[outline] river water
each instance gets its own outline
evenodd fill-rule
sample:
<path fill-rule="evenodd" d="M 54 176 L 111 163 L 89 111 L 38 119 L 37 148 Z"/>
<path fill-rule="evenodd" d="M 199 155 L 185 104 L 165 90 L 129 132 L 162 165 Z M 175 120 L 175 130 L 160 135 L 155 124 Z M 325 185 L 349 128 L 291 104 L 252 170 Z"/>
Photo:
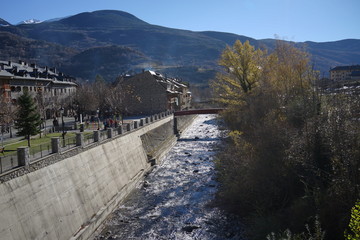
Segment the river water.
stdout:
<path fill-rule="evenodd" d="M 240 235 L 241 231 L 239 225 L 212 204 L 218 185 L 215 178 L 213 158 L 215 150 L 220 142 L 222 133 L 217 126 L 216 115 L 202 115 L 197 117 L 191 126 L 182 134 L 180 139 L 167 155 L 161 164 L 154 167 L 144 180 L 122 204 L 112 213 L 98 230 L 93 239 L 155 239 L 179 239 L 183 240 L 190 239 L 242 239 Z"/>

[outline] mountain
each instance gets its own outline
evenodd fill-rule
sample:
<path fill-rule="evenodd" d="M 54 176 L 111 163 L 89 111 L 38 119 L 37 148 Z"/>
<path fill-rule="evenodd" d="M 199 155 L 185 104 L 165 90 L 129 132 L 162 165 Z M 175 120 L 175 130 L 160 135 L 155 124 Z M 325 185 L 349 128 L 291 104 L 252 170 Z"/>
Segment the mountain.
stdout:
<path fill-rule="evenodd" d="M 85 49 L 93 47 L 112 45 L 118 45 L 131 47 L 139 50 L 156 61 L 161 61 L 167 64 L 184 64 L 183 61 L 198 64 L 202 64 L 209 59 L 213 63 L 213 59 L 219 57 L 219 51 L 224 48 L 224 43 L 221 41 L 196 32 L 166 28 L 149 24 L 141 20 L 130 14 L 124 12 L 106 10 L 108 11 L 98 11 L 90 13 L 81 13 L 56 22 L 49 22 L 33 25 L 21 25 L 16 27 L 22 32 L 24 37 L 51 42 L 78 49 Z"/>
<path fill-rule="evenodd" d="M 101 75 L 106 79 L 113 79 L 120 75 L 123 75 L 132 71 L 140 71 L 145 68 L 152 67 L 148 65 L 149 58 L 140 52 L 128 47 L 113 45 L 114 46 L 97 47 L 88 49 L 70 58 L 69 63 L 62 66 L 62 70 L 67 73 L 73 73 L 83 79 L 88 79 L 97 75 Z"/>
<path fill-rule="evenodd" d="M 319 43 L 313 42 L 304 42 L 305 48 L 312 55 L 312 59 L 315 66 L 316 67 L 324 72 L 328 73 L 330 67 L 345 65 L 355 65 L 360 63 L 360 40 L 354 39 L 347 39 L 339 41 Z"/>
<path fill-rule="evenodd" d="M 0 19 L 0 26 L 10 26 L 11 24 L 1 18 Z"/>
<path fill-rule="evenodd" d="M 51 59 L 49 54 L 43 51 L 38 56 L 37 61 L 48 62 L 57 65 L 64 71 L 77 77 L 93 80 L 96 74 L 101 74 L 109 81 L 116 79 L 117 75 L 127 71 L 137 71 L 143 68 L 151 68 L 173 76 L 178 77 L 195 85 L 207 85 L 209 79 L 214 77 L 217 67 L 217 61 L 226 45 L 232 45 L 237 39 L 243 41 L 249 40 L 255 47 L 267 47 L 271 52 L 277 41 L 273 39 L 258 40 L 248 37 L 234 34 L 211 31 L 199 32 L 168 28 L 150 24 L 126 12 L 109 10 L 86 12 L 52 21 L 46 21 L 36 24 L 25 24 L 13 26 L 0 27 L 0 37 L 7 35 L 17 39 L 17 44 L 7 40 L 5 44 L 1 41 L 4 49 L 11 49 L 6 54 L 0 51 L 0 59 L 7 60 L 11 52 L 15 58 L 23 49 L 20 45 L 27 46 L 25 52 L 32 52 L 28 49 L 39 48 L 39 43 L 58 49 L 59 53 L 51 52 L 56 56 L 60 56 L 55 60 Z M 338 65 L 344 65 L 360 63 L 360 40 L 349 39 L 341 41 L 324 43 L 307 42 L 294 44 L 309 51 L 312 56 L 315 67 L 327 75 L 329 68 Z M 69 52 L 67 57 L 63 56 L 64 52 Z M 21 40 L 28 44 L 20 44 Z"/>
<path fill-rule="evenodd" d="M 51 66 L 58 67 L 64 62 L 68 61 L 69 58 L 79 53 L 78 50 L 67 47 L 61 45 L 40 40 L 36 40 L 23 37 L 16 34 L 11 33 L 7 32 L 0 32 L 0 59 L 5 60 L 18 61 L 19 59 L 28 61 L 29 62 L 44 66 Z"/>
<path fill-rule="evenodd" d="M 18 22 L 18 26 L 20 24 L 37 24 L 43 22 L 41 20 L 33 19 L 27 19 L 29 20 L 25 20 L 19 23 Z"/>

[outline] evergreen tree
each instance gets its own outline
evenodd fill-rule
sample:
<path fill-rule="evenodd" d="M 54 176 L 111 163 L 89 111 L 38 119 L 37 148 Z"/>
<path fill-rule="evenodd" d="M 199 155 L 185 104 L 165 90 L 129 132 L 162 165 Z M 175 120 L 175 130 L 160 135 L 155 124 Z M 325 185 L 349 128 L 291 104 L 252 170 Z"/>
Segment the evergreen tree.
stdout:
<path fill-rule="evenodd" d="M 40 132 L 40 128 L 39 127 L 41 123 L 41 119 L 40 115 L 37 110 L 37 107 L 32 98 L 29 94 L 30 93 L 26 92 L 18 98 L 18 105 L 19 107 L 16 121 L 15 126 L 18 130 L 17 135 L 20 136 L 24 136 L 28 141 L 28 145 L 30 148 L 30 136 L 38 134 Z"/>

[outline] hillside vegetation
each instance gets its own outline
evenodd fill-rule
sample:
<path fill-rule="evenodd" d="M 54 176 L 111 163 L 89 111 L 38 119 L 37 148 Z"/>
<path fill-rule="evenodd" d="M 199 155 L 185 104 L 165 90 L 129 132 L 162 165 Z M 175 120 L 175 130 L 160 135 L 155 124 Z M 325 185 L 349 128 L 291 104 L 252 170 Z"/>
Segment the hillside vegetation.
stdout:
<path fill-rule="evenodd" d="M 344 231 L 349 223 L 351 208 L 359 197 L 360 175 L 360 128 L 359 124 L 360 100 L 359 95 L 350 93 L 331 95 L 322 94 L 321 90 L 313 87 L 320 74 L 312 69 L 307 53 L 299 50 L 284 42 L 278 42 L 275 51 L 269 55 L 266 51 L 256 50 L 247 41 L 243 44 L 239 41 L 222 52 L 220 63 L 224 70 L 212 84 L 219 102 L 228 108 L 222 115 L 229 130 L 230 139 L 217 157 L 218 178 L 221 185 L 218 197 L 219 204 L 231 212 L 235 212 L 244 219 L 249 239 L 289 239 L 343 239 Z"/>

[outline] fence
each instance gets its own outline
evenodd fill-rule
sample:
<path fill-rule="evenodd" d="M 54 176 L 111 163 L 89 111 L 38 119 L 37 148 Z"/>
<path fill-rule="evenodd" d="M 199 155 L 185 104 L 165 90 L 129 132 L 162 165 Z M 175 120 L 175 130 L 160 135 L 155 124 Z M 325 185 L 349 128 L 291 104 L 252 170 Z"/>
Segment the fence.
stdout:
<path fill-rule="evenodd" d="M 67 137 L 63 139 L 61 139 L 62 144 L 61 145 L 62 148 L 65 149 L 69 149 L 75 147 L 76 147 L 76 136 L 72 137 Z"/>
<path fill-rule="evenodd" d="M 0 154 L 0 173 L 2 173 L 6 171 L 8 171 L 18 166 L 17 152 L 15 151 L 12 153 L 8 154 L 5 156 L 4 154 Z M 1 156 L 2 155 L 4 156 Z"/>
<path fill-rule="evenodd" d="M 107 130 L 103 129 L 105 130 L 100 130 L 100 139 L 98 140 L 102 141 L 106 139 L 107 137 Z"/>
<path fill-rule="evenodd" d="M 84 145 L 88 145 L 92 143 L 94 143 L 94 135 L 93 133 L 91 134 L 84 134 Z"/>
<path fill-rule="evenodd" d="M 51 154 L 51 143 L 49 142 L 47 143 L 41 144 L 39 145 L 31 146 L 29 150 L 30 159 L 36 159 L 41 158 L 43 157 Z"/>
<path fill-rule="evenodd" d="M 100 142 L 114 137 L 144 126 L 158 120 L 171 114 L 172 113 L 168 111 L 163 113 L 153 115 L 149 117 L 140 119 L 139 121 L 135 120 L 127 124 L 121 125 L 116 128 L 111 128 L 104 130 L 96 130 L 91 133 L 88 132 L 84 133 L 76 133 L 77 135 L 73 137 L 61 138 L 52 138 L 50 142 L 38 145 L 33 146 L 29 148 L 23 147 L 17 149 L 17 150 L 10 153 L 0 153 L 0 174 L 20 166 L 28 165 L 31 162 L 49 155 L 58 153 L 70 149 L 77 147 L 86 146 L 91 144 L 95 142 Z"/>

